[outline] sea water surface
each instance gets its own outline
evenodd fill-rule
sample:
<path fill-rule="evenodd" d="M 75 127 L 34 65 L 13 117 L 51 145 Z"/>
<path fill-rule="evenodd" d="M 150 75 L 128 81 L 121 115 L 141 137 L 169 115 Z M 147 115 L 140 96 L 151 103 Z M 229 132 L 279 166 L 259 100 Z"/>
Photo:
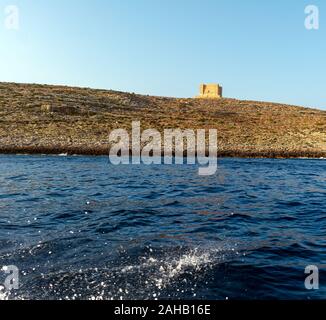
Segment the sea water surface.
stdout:
<path fill-rule="evenodd" d="M 326 160 L 222 159 L 218 161 L 218 171 L 214 176 L 199 177 L 197 166 L 179 165 L 130 165 L 112 166 L 106 157 L 8 156 L 1 155 L 0 163 L 0 266 L 14 265 L 19 268 L 19 289 L 0 293 L 1 299 L 235 299 L 326 299 L 326 276 L 325 272 L 326 254 Z M 305 288 L 305 267 L 316 264 L 320 270 L 320 289 L 310 291 Z M 5 274 L 0 272 L 0 283 L 5 280 Z"/>

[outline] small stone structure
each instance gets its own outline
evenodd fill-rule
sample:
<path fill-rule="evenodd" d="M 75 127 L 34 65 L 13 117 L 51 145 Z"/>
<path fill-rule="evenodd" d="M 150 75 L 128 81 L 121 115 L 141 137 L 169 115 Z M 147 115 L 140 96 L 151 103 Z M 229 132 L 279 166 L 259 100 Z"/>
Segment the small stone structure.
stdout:
<path fill-rule="evenodd" d="M 223 94 L 223 90 L 221 85 L 217 84 L 201 84 L 200 87 L 200 95 L 195 98 L 217 99 L 222 98 Z"/>

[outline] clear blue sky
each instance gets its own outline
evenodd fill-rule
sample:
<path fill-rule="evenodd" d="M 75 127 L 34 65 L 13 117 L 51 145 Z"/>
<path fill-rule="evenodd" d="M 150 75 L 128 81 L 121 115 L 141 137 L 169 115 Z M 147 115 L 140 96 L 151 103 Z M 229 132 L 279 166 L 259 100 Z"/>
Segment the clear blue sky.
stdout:
<path fill-rule="evenodd" d="M 47 0 L 0 0 L 0 17 L 4 20 L 4 7 L 9 4 L 16 4 L 20 10 L 20 31 L 8 30 L 0 23 L 0 81 L 62 84 L 119 90 L 156 95 L 189 97 L 196 96 L 200 82 L 219 82 L 223 85 L 225 97 L 282 102 L 326 109 L 326 0 L 275 0 L 271 1 L 253 0 Z M 304 28 L 304 7 L 309 4 L 319 5 L 320 14 L 320 30 L 310 32 Z"/>

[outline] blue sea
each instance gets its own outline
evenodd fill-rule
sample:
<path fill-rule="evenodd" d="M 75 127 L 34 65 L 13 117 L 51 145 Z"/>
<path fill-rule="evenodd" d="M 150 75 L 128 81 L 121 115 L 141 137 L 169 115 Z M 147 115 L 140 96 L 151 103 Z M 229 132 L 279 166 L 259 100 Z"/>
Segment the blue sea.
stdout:
<path fill-rule="evenodd" d="M 2 288 L 0 299 L 208 299 L 326 299 L 326 160 L 231 159 L 227 158 L 218 160 L 218 170 L 214 176 L 199 176 L 197 165 L 111 165 L 106 157 L 79 157 L 0 155 L 0 266 L 16 265 L 19 270 L 19 289 L 7 292 Z M 309 264 L 319 267 L 319 290 L 307 290 L 305 286 L 305 269 Z M 7 274 L 0 273 L 0 284 Z"/>

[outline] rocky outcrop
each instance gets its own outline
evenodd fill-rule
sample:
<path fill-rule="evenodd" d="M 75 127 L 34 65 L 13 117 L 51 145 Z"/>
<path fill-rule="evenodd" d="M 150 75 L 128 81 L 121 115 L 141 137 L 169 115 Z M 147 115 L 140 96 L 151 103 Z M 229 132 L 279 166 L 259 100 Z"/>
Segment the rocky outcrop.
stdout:
<path fill-rule="evenodd" d="M 264 156 L 273 157 L 326 156 L 326 111 L 273 103 L 230 99 L 181 99 L 162 97 L 157 97 L 105 90 L 99 90 L 58 86 L 34 85 L 7 83 L 0 83 L 0 152 L 22 152 L 61 153 L 70 152 L 84 154 L 106 154 L 109 147 L 108 138 L 111 130 L 119 128 L 130 130 L 132 121 L 141 121 L 142 129 L 156 129 L 162 132 L 167 128 L 194 129 L 207 129 L 214 128 L 218 130 L 219 154 L 225 156 Z"/>

